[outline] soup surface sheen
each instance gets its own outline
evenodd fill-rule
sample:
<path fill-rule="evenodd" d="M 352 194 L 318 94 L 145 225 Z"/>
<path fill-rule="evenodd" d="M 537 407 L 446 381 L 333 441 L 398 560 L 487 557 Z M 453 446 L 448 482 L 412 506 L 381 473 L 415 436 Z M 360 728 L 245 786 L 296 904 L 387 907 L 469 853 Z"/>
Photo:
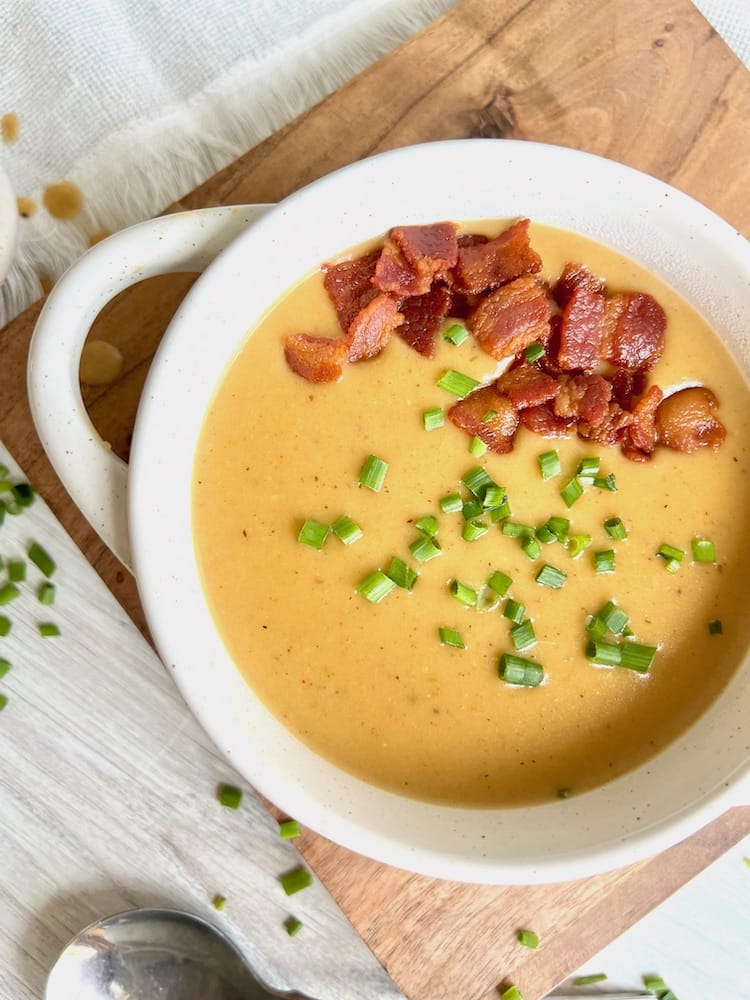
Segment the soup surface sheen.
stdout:
<path fill-rule="evenodd" d="M 562 788 L 575 793 L 595 787 L 641 764 L 682 733 L 722 690 L 748 645 L 748 572 L 743 527 L 750 502 L 746 429 L 750 422 L 748 387 L 737 366 L 707 324 L 668 286 L 630 260 L 579 235 L 532 224 L 531 242 L 544 261 L 543 277 L 554 279 L 568 260 L 582 261 L 607 278 L 608 291 L 648 291 L 667 312 L 666 351 L 648 380 L 666 390 L 697 382 L 714 390 L 728 437 L 720 449 L 684 454 L 659 447 L 649 463 L 631 463 L 614 449 L 572 438 L 547 440 L 521 428 L 512 454 L 471 457 L 467 436 L 450 423 L 428 434 L 421 423 L 423 410 L 456 402 L 434 383 L 448 367 L 487 381 L 499 366 L 469 338 L 459 348 L 439 338 L 437 357 L 427 361 L 394 336 L 380 357 L 347 367 L 340 383 L 314 386 L 291 372 L 284 361 L 283 338 L 294 332 L 338 337 L 340 330 L 319 272 L 304 278 L 267 312 L 229 367 L 208 411 L 196 455 L 193 500 L 194 539 L 207 601 L 229 653 L 255 692 L 285 725 L 316 752 L 366 781 L 415 798 L 466 806 L 519 805 L 551 799 Z M 438 499 L 460 489 L 460 477 L 479 463 L 507 490 L 515 520 L 539 526 L 553 514 L 570 518 L 572 531 L 592 534 L 592 545 L 575 561 L 559 543 L 545 546 L 535 562 L 495 525 L 477 542 L 462 540 L 462 514 L 441 514 Z M 545 682 L 535 689 L 510 686 L 498 678 L 498 657 L 514 650 L 507 617 L 462 606 L 448 591 L 456 578 L 478 589 L 495 569 L 513 577 L 509 595 L 525 605 L 539 641 L 525 655 L 544 666 Z M 591 665 L 584 656 L 587 618 L 612 598 L 627 612 L 638 641 L 660 647 L 649 673 Z M 397 587 L 381 604 L 371 604 L 354 589 L 374 568 L 386 569 L 396 554 L 421 572 L 412 593 Z M 617 493 L 590 488 L 569 511 L 558 494 L 585 455 L 600 455 L 602 474 L 615 473 Z M 364 538 L 346 547 L 332 533 L 320 551 L 298 543 L 296 534 L 307 517 L 330 524 L 347 513 L 363 528 Z M 421 565 L 409 558 L 417 517 L 437 515 L 443 556 Z M 380 494 L 358 485 L 363 460 L 372 453 L 390 463 Z M 689 544 L 695 535 L 714 540 L 718 564 L 693 564 Z M 543 483 L 536 459 L 552 447 L 559 451 L 563 474 Z M 546 589 L 533 580 L 544 561 L 568 574 L 561 590 Z M 655 552 L 665 542 L 687 551 L 680 570 L 671 575 Z M 616 572 L 595 574 L 592 552 L 615 548 Z M 467 647 L 461 650 L 440 645 L 438 627 L 459 629 Z M 620 516 L 630 533 L 625 541 L 611 541 L 602 522 Z M 489 221 L 460 228 L 493 236 L 508 224 Z M 722 621 L 723 635 L 709 634 L 708 622 Z"/>

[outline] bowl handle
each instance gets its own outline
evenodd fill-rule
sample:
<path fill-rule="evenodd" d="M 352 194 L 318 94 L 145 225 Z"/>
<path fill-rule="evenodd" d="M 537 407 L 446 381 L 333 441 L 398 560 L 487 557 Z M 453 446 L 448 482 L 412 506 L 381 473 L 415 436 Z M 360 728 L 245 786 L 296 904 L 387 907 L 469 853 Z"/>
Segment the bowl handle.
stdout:
<path fill-rule="evenodd" d="M 270 206 L 253 205 L 205 209 L 160 217 L 123 230 L 93 247 L 62 276 L 49 296 L 36 325 L 29 351 L 27 382 L 31 411 L 40 440 L 55 470 L 72 499 L 108 547 L 128 569 L 132 569 L 127 523 L 127 466 L 99 436 L 89 418 L 82 399 L 78 377 L 81 352 L 90 327 L 103 306 L 125 288 L 153 275 L 180 272 L 201 271 L 248 225 L 265 213 Z"/>

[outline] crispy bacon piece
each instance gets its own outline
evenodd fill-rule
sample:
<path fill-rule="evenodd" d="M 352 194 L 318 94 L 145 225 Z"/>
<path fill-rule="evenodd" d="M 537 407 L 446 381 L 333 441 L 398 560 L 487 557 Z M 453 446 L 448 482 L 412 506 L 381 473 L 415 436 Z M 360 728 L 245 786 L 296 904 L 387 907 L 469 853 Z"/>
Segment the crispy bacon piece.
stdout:
<path fill-rule="evenodd" d="M 442 322 L 448 313 L 453 301 L 450 291 L 443 285 L 435 284 L 427 295 L 408 297 L 401 302 L 400 310 L 403 316 L 403 323 L 397 330 L 398 335 L 416 351 L 429 359 L 434 356 L 436 336 Z"/>
<path fill-rule="evenodd" d="M 666 316 L 663 309 L 653 297 L 645 293 L 633 292 L 613 296 L 607 301 L 603 329 L 603 351 L 608 360 L 618 368 L 632 371 L 649 370 L 658 362 L 663 351 Z"/>
<path fill-rule="evenodd" d="M 584 420 L 578 421 L 578 433 L 581 438 L 593 441 L 602 445 L 611 446 L 621 440 L 626 429 L 632 420 L 632 415 L 621 407 L 615 402 L 611 402 L 608 406 L 606 415 L 598 425 L 594 426 Z"/>
<path fill-rule="evenodd" d="M 633 461 L 647 461 L 657 446 L 657 433 L 655 419 L 656 412 L 663 398 L 663 391 L 656 385 L 650 387 L 634 407 L 632 413 L 632 421 L 626 429 L 622 441 L 622 453 L 629 459 Z"/>
<path fill-rule="evenodd" d="M 585 265 L 573 262 L 567 262 L 564 267 L 558 279 L 553 288 L 553 297 L 560 307 L 564 308 L 575 290 L 582 289 L 592 293 L 600 293 L 604 291 L 605 287 L 604 279 L 596 275 Z"/>
<path fill-rule="evenodd" d="M 563 375 L 558 380 L 559 392 L 554 402 L 553 408 L 555 415 L 566 418 L 573 417 L 583 421 L 595 428 L 605 421 L 612 394 L 612 386 L 604 377 L 594 374 L 582 374 L 573 376 Z"/>
<path fill-rule="evenodd" d="M 499 360 L 513 355 L 536 341 L 546 342 L 550 333 L 551 306 L 543 284 L 531 276 L 522 276 L 498 289 L 480 301 L 476 309 L 468 317 L 467 324 L 484 350 L 492 356 Z"/>
<path fill-rule="evenodd" d="M 544 437 L 561 437 L 568 436 L 573 433 L 576 427 L 576 419 L 557 416 L 549 404 L 542 405 L 526 408 L 520 411 L 520 420 L 526 428 Z"/>
<path fill-rule="evenodd" d="M 522 275 L 535 273 L 542 269 L 541 257 L 530 247 L 528 231 L 529 219 L 522 219 L 492 240 L 459 248 L 457 262 L 453 272 L 454 279 L 459 288 L 474 293 L 484 292 L 495 288 Z"/>
<path fill-rule="evenodd" d="M 341 378 L 343 370 L 342 366 L 347 357 L 348 341 L 342 338 L 326 338 L 300 333 L 286 337 L 284 351 L 286 362 L 292 370 L 306 380 L 316 383 L 333 382 Z"/>
<path fill-rule="evenodd" d="M 382 350 L 394 330 L 403 323 L 403 317 L 399 310 L 399 304 L 395 299 L 385 294 L 380 294 L 363 308 L 358 313 L 348 330 L 347 338 L 348 344 L 347 360 L 352 363 L 374 357 Z"/>
<path fill-rule="evenodd" d="M 567 370 L 594 370 L 601 361 L 601 345 L 605 303 L 604 297 L 600 292 L 587 290 L 583 285 L 574 289 L 563 309 L 560 325 L 560 343 L 557 356 L 557 362 L 560 367 Z"/>
<path fill-rule="evenodd" d="M 497 379 L 495 384 L 498 391 L 507 396 L 518 410 L 538 406 L 555 398 L 560 389 L 558 382 L 552 377 L 535 366 L 527 364 L 525 362 L 509 369 Z"/>
<path fill-rule="evenodd" d="M 632 410 L 634 398 L 642 395 L 646 387 L 647 376 L 645 372 L 631 372 L 619 368 L 614 375 L 609 378 L 613 388 L 613 399 L 625 410 Z"/>
<path fill-rule="evenodd" d="M 438 272 L 446 271 L 455 266 L 457 259 L 457 226 L 449 221 L 430 225 L 404 226 L 392 228 L 389 235 L 391 239 L 400 250 L 407 263 L 422 277 L 427 277 L 431 280 Z"/>
<path fill-rule="evenodd" d="M 489 242 L 489 238 L 487 236 L 480 234 L 465 234 L 457 238 L 457 244 L 458 248 L 481 245 Z"/>
<path fill-rule="evenodd" d="M 423 295 L 429 291 L 432 281 L 431 275 L 421 275 L 411 266 L 394 246 L 386 243 L 377 261 L 373 281 L 375 289 L 401 296 Z"/>
<path fill-rule="evenodd" d="M 692 387 L 678 391 L 664 399 L 657 408 L 655 421 L 658 439 L 660 443 L 674 450 L 690 453 L 701 447 L 710 447 L 715 450 L 720 447 L 726 436 L 726 430 L 715 414 L 719 402 L 713 392 L 705 387 Z"/>
<path fill-rule="evenodd" d="M 455 404 L 448 412 L 449 419 L 458 427 L 471 436 L 479 436 L 491 451 L 501 454 L 509 453 L 513 448 L 513 439 L 519 423 L 519 413 L 509 398 L 497 392 L 494 385 L 488 385 L 474 391 Z M 481 419 L 492 410 L 496 414 L 486 421 Z"/>
<path fill-rule="evenodd" d="M 372 284 L 380 252 L 379 250 L 365 256 L 335 264 L 325 264 L 322 269 L 324 273 L 324 286 L 337 312 L 342 329 L 346 331 L 360 310 L 376 297 L 378 291 Z"/>

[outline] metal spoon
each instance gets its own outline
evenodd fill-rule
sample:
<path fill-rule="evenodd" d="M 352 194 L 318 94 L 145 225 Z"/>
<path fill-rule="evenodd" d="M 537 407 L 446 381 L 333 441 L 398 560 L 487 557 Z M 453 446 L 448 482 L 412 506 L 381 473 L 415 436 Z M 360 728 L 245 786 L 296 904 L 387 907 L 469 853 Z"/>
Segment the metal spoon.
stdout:
<path fill-rule="evenodd" d="M 128 911 L 97 921 L 82 931 L 66 946 L 50 973 L 46 985 L 45 1000 L 203 1000 L 267 1000 L 277 996 L 289 1000 L 311 1000 L 299 993 L 274 991 L 259 982 L 234 944 L 212 924 L 195 915 L 177 910 L 146 908 Z"/>

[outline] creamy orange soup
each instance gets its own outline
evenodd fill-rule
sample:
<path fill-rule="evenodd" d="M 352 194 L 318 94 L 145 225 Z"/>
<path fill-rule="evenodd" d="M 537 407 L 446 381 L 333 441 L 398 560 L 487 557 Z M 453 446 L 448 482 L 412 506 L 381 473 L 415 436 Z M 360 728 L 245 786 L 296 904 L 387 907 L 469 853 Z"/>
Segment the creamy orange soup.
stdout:
<path fill-rule="evenodd" d="M 229 653 L 258 696 L 300 740 L 340 767 L 376 785 L 417 798 L 461 805 L 522 805 L 593 788 L 645 762 L 692 724 L 726 684 L 748 644 L 746 514 L 750 506 L 747 438 L 749 389 L 733 360 L 701 317 L 664 283 L 628 259 L 581 236 L 533 224 L 531 242 L 544 261 L 543 276 L 554 279 L 568 260 L 581 260 L 606 277 L 609 291 L 640 290 L 654 295 L 668 314 L 666 349 L 650 380 L 665 389 L 700 382 L 716 392 L 728 437 L 720 449 L 683 454 L 659 447 L 649 463 L 630 463 L 619 451 L 573 438 L 547 440 L 521 428 L 512 454 L 471 457 L 468 437 L 450 423 L 426 433 L 421 412 L 456 401 L 435 383 L 448 367 L 487 381 L 499 366 L 469 338 L 459 348 L 441 338 L 436 358 L 427 361 L 395 336 L 377 359 L 347 367 L 339 384 L 311 385 L 285 365 L 282 341 L 292 332 L 339 336 L 337 319 L 318 272 L 301 279 L 262 319 L 230 365 L 206 415 L 195 462 L 193 508 L 194 538 L 207 600 Z M 590 533 L 593 544 L 576 560 L 558 543 L 544 546 L 534 562 L 495 524 L 475 543 L 462 540 L 463 516 L 442 513 L 438 503 L 478 461 L 508 492 L 514 520 L 539 526 L 553 514 L 570 518 L 572 533 Z M 478 590 L 495 569 L 512 577 L 509 596 L 524 604 L 537 636 L 536 646 L 520 654 L 544 666 L 545 682 L 534 688 L 511 686 L 498 678 L 498 657 L 514 650 L 502 605 L 488 612 L 462 606 L 448 589 L 455 578 Z M 611 598 L 627 612 L 637 641 L 659 647 L 648 674 L 593 665 L 585 657 L 587 619 Z M 397 587 L 379 604 L 368 603 L 354 588 L 375 568 L 386 569 L 396 554 L 421 573 L 412 592 Z M 600 455 L 602 474 L 615 473 L 617 493 L 590 488 L 569 511 L 558 494 L 582 456 Z M 332 533 L 320 551 L 297 542 L 300 525 L 309 517 L 329 524 L 345 513 L 362 526 L 363 538 L 347 547 Z M 409 556 L 416 518 L 435 514 L 444 555 L 420 565 Z M 390 463 L 383 490 L 375 494 L 357 482 L 363 461 L 371 452 Z M 543 561 L 564 570 L 568 579 L 560 590 L 544 589 L 534 579 Z M 691 538 L 704 535 L 716 544 L 717 564 L 693 563 Z M 559 452 L 564 474 L 543 482 L 537 456 L 552 448 Z M 656 552 L 665 541 L 687 551 L 679 570 L 671 575 Z M 616 553 L 615 573 L 595 574 L 591 553 L 613 547 Z M 629 537 L 612 542 L 602 524 L 614 515 L 623 519 Z M 467 648 L 441 646 L 439 627 L 458 629 Z M 461 228 L 496 235 L 506 224 L 490 222 Z M 710 634 L 708 623 L 720 619 L 723 634 Z"/>

